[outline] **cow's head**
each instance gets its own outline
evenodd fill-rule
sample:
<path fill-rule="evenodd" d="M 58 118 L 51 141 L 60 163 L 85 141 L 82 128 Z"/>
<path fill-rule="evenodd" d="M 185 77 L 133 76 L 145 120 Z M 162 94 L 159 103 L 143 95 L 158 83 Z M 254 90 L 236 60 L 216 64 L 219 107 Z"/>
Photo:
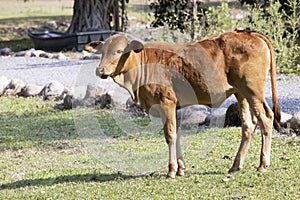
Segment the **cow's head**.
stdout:
<path fill-rule="evenodd" d="M 90 43 L 85 46 L 85 50 L 96 53 L 102 53 L 102 57 L 100 65 L 96 68 L 96 75 L 102 78 L 113 77 L 118 75 L 126 71 L 125 63 L 128 61 L 129 56 L 133 53 L 138 53 L 143 50 L 144 46 L 141 42 L 134 40 L 130 40 L 123 35 L 116 34 L 110 37 L 104 42 L 99 41 L 95 41 Z M 127 63 L 127 65 L 129 64 L 131 63 Z"/>

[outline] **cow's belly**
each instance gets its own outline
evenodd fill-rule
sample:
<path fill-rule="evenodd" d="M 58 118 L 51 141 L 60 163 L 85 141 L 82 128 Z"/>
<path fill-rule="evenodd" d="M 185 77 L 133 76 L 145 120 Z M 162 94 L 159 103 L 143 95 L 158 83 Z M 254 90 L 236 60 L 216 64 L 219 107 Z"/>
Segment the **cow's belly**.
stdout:
<path fill-rule="evenodd" d="M 234 89 L 228 84 L 220 81 L 212 86 L 207 87 L 209 86 L 206 84 L 190 84 L 189 82 L 185 81 L 178 81 L 174 82 L 173 83 L 173 89 L 176 95 L 177 101 L 177 107 L 183 107 L 191 105 L 199 104 L 206 105 L 212 107 L 217 107 L 227 98 L 232 94 L 234 93 Z"/>
<path fill-rule="evenodd" d="M 213 91 L 213 92 L 200 87 L 194 88 L 188 84 L 182 84 L 175 87 L 166 87 L 155 85 L 149 85 L 141 87 L 137 93 L 138 97 L 135 101 L 143 108 L 144 108 L 146 112 L 154 116 L 160 117 L 160 106 L 163 100 L 163 98 L 167 98 L 170 102 L 176 103 L 176 107 L 179 108 L 185 107 L 191 105 L 199 104 L 206 105 L 212 107 L 217 107 L 229 96 L 234 93 L 234 89 L 227 85 L 221 89 Z"/>

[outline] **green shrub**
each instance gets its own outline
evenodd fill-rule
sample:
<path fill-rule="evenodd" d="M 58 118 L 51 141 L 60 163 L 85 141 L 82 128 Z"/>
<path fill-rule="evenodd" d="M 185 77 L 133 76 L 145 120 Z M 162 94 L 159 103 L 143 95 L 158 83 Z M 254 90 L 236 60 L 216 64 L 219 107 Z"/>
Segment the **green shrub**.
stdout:
<path fill-rule="evenodd" d="M 190 27 L 190 22 L 192 15 L 192 4 L 190 0 L 178 0 L 170 1 L 162 0 L 158 0 L 151 3 L 150 4 L 150 9 L 154 9 L 154 16 L 155 20 L 152 24 L 154 27 L 163 26 L 167 24 L 168 26 L 171 30 L 175 30 L 177 29 L 183 32 Z"/>
<path fill-rule="evenodd" d="M 234 20 L 231 17 L 231 10 L 228 5 L 228 3 L 222 3 L 218 6 L 212 6 L 205 8 L 200 4 L 198 4 L 197 12 L 196 31 L 195 31 L 197 40 L 221 34 L 225 32 L 231 31 L 238 27 L 248 28 L 262 33 L 269 37 L 276 52 L 277 70 L 282 73 L 296 73 L 300 74 L 299 59 L 300 61 L 300 47 L 297 42 L 300 38 L 298 34 L 300 27 L 300 4 L 298 0 L 284 0 L 285 4 L 281 5 L 280 1 L 270 0 L 269 7 L 257 5 L 249 8 L 249 16 L 240 21 Z M 169 41 L 170 38 L 173 42 L 178 42 L 180 38 L 184 38 L 184 41 L 189 40 L 187 36 L 190 38 L 187 33 L 191 30 L 191 3 L 185 0 L 180 3 L 170 2 L 161 0 L 157 3 L 152 5 L 155 10 L 155 18 L 161 23 L 155 25 L 164 25 L 170 31 L 164 32 L 162 36 L 158 38 L 163 41 Z M 171 30 L 179 30 L 185 37 L 173 33 Z M 281 9 L 284 5 L 285 9 Z M 289 11 L 287 14 L 285 10 Z M 168 35 L 171 35 L 171 39 Z"/>
<path fill-rule="evenodd" d="M 299 54 L 300 48 L 297 43 L 297 39 L 299 36 L 297 30 L 297 25 L 300 21 L 300 16 L 297 10 L 300 6 L 299 1 L 295 0 L 287 0 L 288 4 L 285 6 L 289 6 L 293 12 L 289 15 L 284 12 L 285 11 L 279 12 L 281 5 L 278 1 L 276 2 L 271 2 L 270 6 L 264 9 L 259 6 L 257 6 L 251 9 L 250 12 L 249 18 L 245 19 L 240 22 L 240 26 L 250 28 L 251 30 L 255 30 L 264 34 L 268 36 L 272 43 L 274 48 L 277 53 L 276 58 L 278 71 L 282 73 L 300 73 L 299 69 L 297 69 L 297 65 Z"/>
<path fill-rule="evenodd" d="M 209 37 L 213 36 L 218 35 L 225 32 L 231 31 L 236 28 L 237 21 L 232 19 L 231 20 L 230 12 L 230 8 L 228 7 L 228 3 L 222 2 L 221 5 L 217 6 L 211 6 L 204 10 L 203 9 L 205 19 L 205 23 L 201 22 L 201 26 L 199 25 L 200 23 L 197 23 L 198 35 L 198 39 L 200 39 L 204 37 Z M 199 13 L 198 16 L 201 16 Z M 202 10 L 199 11 L 202 12 Z M 198 18 L 199 21 L 199 17 Z"/>

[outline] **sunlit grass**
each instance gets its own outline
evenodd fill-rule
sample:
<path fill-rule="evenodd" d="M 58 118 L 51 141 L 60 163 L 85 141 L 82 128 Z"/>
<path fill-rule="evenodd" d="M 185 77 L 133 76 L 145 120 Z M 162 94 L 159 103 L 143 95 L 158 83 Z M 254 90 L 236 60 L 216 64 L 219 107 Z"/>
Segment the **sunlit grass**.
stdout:
<path fill-rule="evenodd" d="M 73 1 L 71 0 L 51 0 L 53 1 L 36 0 L 32 1 L 32 0 L 25 2 L 22 0 L 1 0 L 0 3 L 1 10 L 0 19 L 20 18 L 27 17 L 34 17 L 51 16 L 55 16 L 72 15 L 73 10 L 72 5 L 73 7 Z"/>
<path fill-rule="evenodd" d="M 0 97 L 0 104 L 0 196 L 6 199 L 149 199 L 293 199 L 299 199 L 300 142 L 298 138 L 273 137 L 272 164 L 267 173 L 259 173 L 255 171 L 259 163 L 259 157 L 261 141 L 259 132 L 255 133 L 243 171 L 228 176 L 227 171 L 232 163 L 240 141 L 240 128 L 220 129 L 208 129 L 200 133 L 185 131 L 182 135 L 184 154 L 188 171 L 185 177 L 178 177 L 174 180 L 166 179 L 168 157 L 167 146 L 159 128 L 152 132 L 147 117 L 144 124 L 139 119 L 138 128 L 134 129 L 116 121 L 122 119 L 114 117 L 115 111 L 107 110 L 77 109 L 69 111 L 57 111 L 52 108 L 51 103 L 31 98 L 27 99 L 8 97 Z M 140 130 L 144 131 L 127 133 L 128 130 Z M 127 123 L 131 120 L 123 118 Z"/>

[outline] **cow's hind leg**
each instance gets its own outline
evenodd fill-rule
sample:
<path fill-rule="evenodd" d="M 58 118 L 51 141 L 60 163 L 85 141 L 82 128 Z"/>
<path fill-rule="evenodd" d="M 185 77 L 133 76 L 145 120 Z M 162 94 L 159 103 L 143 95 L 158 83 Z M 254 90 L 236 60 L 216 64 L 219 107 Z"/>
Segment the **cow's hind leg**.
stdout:
<path fill-rule="evenodd" d="M 264 101 L 260 106 L 260 110 L 262 110 L 262 112 L 258 113 L 257 114 L 259 120 L 259 124 L 261 131 L 262 140 L 262 144 L 260 160 L 260 164 L 257 170 L 261 172 L 265 172 L 267 168 L 270 164 L 270 153 L 271 149 L 272 135 L 273 121 L 274 115 L 272 111 L 269 107 L 266 101 Z"/>
<path fill-rule="evenodd" d="M 260 164 L 258 168 L 258 171 L 262 172 L 266 171 L 267 168 L 270 164 L 270 157 L 271 145 L 272 135 L 273 121 L 274 115 L 272 111 L 269 107 L 263 95 L 261 96 L 257 95 L 253 95 L 249 98 L 247 98 L 250 106 L 252 109 L 254 114 L 258 120 L 259 125 L 261 130 L 262 142 L 261 152 L 260 159 Z"/>
<path fill-rule="evenodd" d="M 257 119 L 261 130 L 262 142 L 261 152 L 260 159 L 260 164 L 258 168 L 258 171 L 262 172 L 266 171 L 267 168 L 270 164 L 270 158 L 271 144 L 272 136 L 273 120 L 274 116 L 272 111 L 269 107 L 264 97 L 265 96 L 253 95 L 252 96 L 247 98 L 250 107 L 253 113 Z"/>
<path fill-rule="evenodd" d="M 236 97 L 238 101 L 240 117 L 242 122 L 242 139 L 238 152 L 236 156 L 233 164 L 228 173 L 232 173 L 238 171 L 242 168 L 244 161 L 250 145 L 253 134 L 257 125 L 257 120 L 250 108 L 248 102 L 246 98 L 240 94 L 235 94 Z"/>

